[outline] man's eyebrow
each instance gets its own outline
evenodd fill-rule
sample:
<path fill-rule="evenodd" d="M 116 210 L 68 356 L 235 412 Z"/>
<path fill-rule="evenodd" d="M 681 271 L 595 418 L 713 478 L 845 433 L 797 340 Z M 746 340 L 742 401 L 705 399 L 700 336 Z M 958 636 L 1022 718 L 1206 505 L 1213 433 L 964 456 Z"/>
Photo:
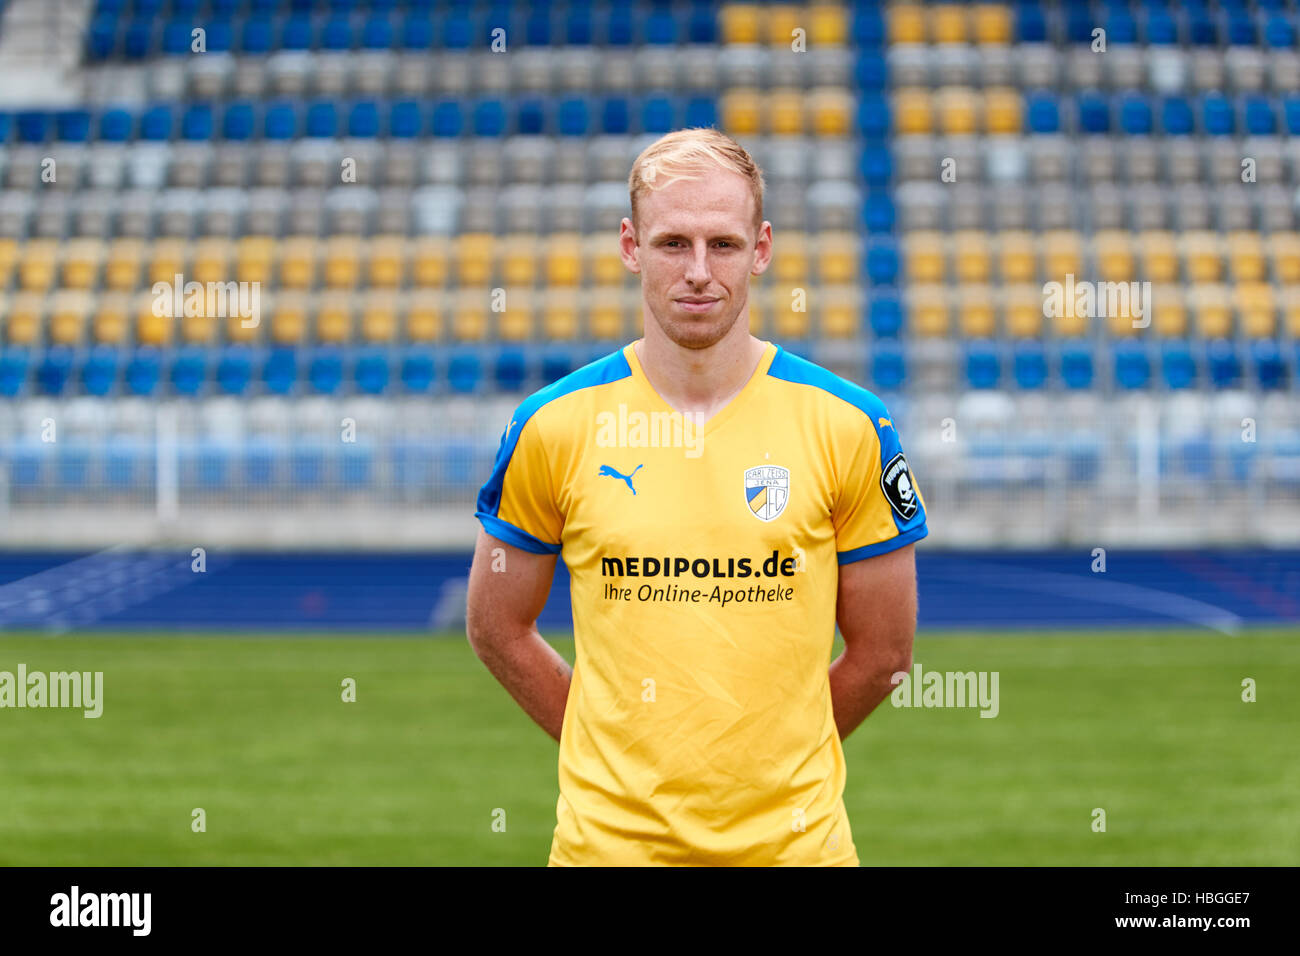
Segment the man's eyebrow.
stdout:
<path fill-rule="evenodd" d="M 650 238 L 650 242 L 660 242 L 674 240 L 690 241 L 690 237 L 681 233 L 671 232 L 653 233 Z M 744 237 L 737 234 L 725 233 L 709 237 L 709 242 L 728 241 L 742 245 L 746 244 Z"/>

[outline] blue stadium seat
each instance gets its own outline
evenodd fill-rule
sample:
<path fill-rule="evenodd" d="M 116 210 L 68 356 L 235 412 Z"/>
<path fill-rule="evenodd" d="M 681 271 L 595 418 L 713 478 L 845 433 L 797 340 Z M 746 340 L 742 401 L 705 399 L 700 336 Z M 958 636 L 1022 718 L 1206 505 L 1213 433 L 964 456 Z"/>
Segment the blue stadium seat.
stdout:
<path fill-rule="evenodd" d="M 50 123 L 50 115 L 44 111 L 34 110 L 26 110 L 17 113 L 15 119 L 19 142 L 30 144 L 44 144 L 48 138 Z"/>
<path fill-rule="evenodd" d="M 1183 96 L 1172 96 L 1164 99 L 1161 108 L 1161 124 L 1163 131 L 1166 135 L 1190 135 L 1194 129 L 1194 115 L 1190 102 Z"/>
<path fill-rule="evenodd" d="M 141 138 L 147 141 L 156 141 L 160 142 L 170 140 L 172 135 L 174 120 L 172 108 L 164 104 L 158 104 L 147 109 L 141 117 L 140 132 Z"/>
<path fill-rule="evenodd" d="M 551 46 L 553 35 L 552 13 L 549 6 L 541 6 L 530 11 L 524 24 L 524 41 L 526 45 L 536 47 Z"/>
<path fill-rule="evenodd" d="M 1026 132 L 1040 134 L 1052 134 L 1060 132 L 1059 104 L 1054 94 L 1041 91 L 1026 95 L 1025 126 Z"/>
<path fill-rule="evenodd" d="M 1139 94 L 1128 94 L 1123 98 L 1120 108 L 1120 127 L 1122 132 L 1129 135 L 1146 135 L 1152 132 L 1154 123 L 1151 107 L 1147 99 Z"/>
<path fill-rule="evenodd" d="M 360 47 L 364 50 L 385 50 L 393 48 L 395 35 L 392 23 L 388 17 L 379 15 L 373 15 L 366 20 L 362 27 Z"/>
<path fill-rule="evenodd" d="M 60 111 L 55 117 L 56 137 L 61 142 L 86 142 L 89 137 L 90 129 L 90 115 L 89 111 L 82 109 Z"/>
<path fill-rule="evenodd" d="M 1245 99 L 1245 123 L 1247 135 L 1256 136 L 1271 136 L 1277 132 L 1277 123 L 1271 100 L 1263 96 L 1250 96 Z"/>
<path fill-rule="evenodd" d="M 519 102 L 516 117 L 516 133 L 522 135 L 541 135 L 547 133 L 546 103 L 538 98 L 529 98 Z"/>
<path fill-rule="evenodd" d="M 1091 43 L 1093 38 L 1093 30 L 1100 26 L 1086 6 L 1072 5 L 1067 12 L 1066 29 L 1066 40 L 1071 43 Z"/>
<path fill-rule="evenodd" d="M 36 380 L 40 389 L 44 394 L 57 396 L 62 394 L 65 390 L 72 366 L 73 358 L 73 350 L 66 346 L 52 346 L 46 351 L 37 364 L 36 373 Z"/>
<path fill-rule="evenodd" d="M 1197 367 L 1191 350 L 1186 342 L 1176 340 L 1163 343 L 1161 351 L 1161 368 L 1164 381 L 1169 389 L 1185 389 L 1196 385 Z"/>
<path fill-rule="evenodd" d="M 235 102 L 227 105 L 222 120 L 222 135 L 226 140 L 243 141 L 252 138 L 255 126 L 254 104 L 246 102 Z"/>
<path fill-rule="evenodd" d="M 687 101 L 684 124 L 688 128 L 706 127 L 716 127 L 718 123 L 718 113 L 716 101 L 710 97 L 693 97 Z"/>
<path fill-rule="evenodd" d="M 1133 44 L 1137 42 L 1137 23 L 1131 12 L 1125 8 L 1113 7 L 1104 23 L 1108 44 Z"/>
<path fill-rule="evenodd" d="M 132 394 L 147 397 L 153 395 L 157 390 L 161 374 L 161 353 L 158 348 L 146 346 L 137 349 L 128 362 L 125 375 L 127 387 Z"/>
<path fill-rule="evenodd" d="M 414 138 L 420 136 L 422 131 L 422 121 L 419 103 L 413 100 L 402 100 L 392 103 L 389 110 L 388 125 L 389 135 L 395 138 Z"/>
<path fill-rule="evenodd" d="M 1060 351 L 1060 367 L 1062 380 L 1066 388 L 1074 390 L 1088 389 L 1092 386 L 1094 377 L 1094 364 L 1092 350 L 1085 340 L 1068 340 L 1062 344 Z"/>
<path fill-rule="evenodd" d="M 878 389 L 889 390 L 901 388 L 906 382 L 907 376 L 906 365 L 902 348 L 895 340 L 882 340 L 873 343 L 871 350 L 870 365 L 870 379 Z"/>
<path fill-rule="evenodd" d="M 378 106 L 374 101 L 366 100 L 354 104 L 349 114 L 348 123 L 348 135 L 355 138 L 376 138 L 379 134 L 379 111 Z"/>
<path fill-rule="evenodd" d="M 1255 378 L 1261 388 L 1267 390 L 1281 389 L 1287 385 L 1288 372 L 1283 355 L 1277 343 L 1268 339 L 1260 339 L 1251 343 L 1250 356 L 1255 372 Z"/>
<path fill-rule="evenodd" d="M 11 398 L 23 393 L 28 380 L 31 364 L 31 355 L 28 349 L 20 347 L 9 347 L 0 352 L 0 396 Z"/>
<path fill-rule="evenodd" d="M 286 102 L 273 102 L 266 109 L 263 120 L 263 136 L 269 140 L 291 140 L 297 137 L 299 129 L 298 115 L 293 104 Z"/>
<path fill-rule="evenodd" d="M 338 461 L 339 468 L 338 481 L 344 487 L 356 489 L 366 487 L 371 483 L 375 453 L 370 445 L 359 443 L 348 443 L 343 446 L 342 453 Z"/>
<path fill-rule="evenodd" d="M 270 485 L 275 480 L 276 464 L 278 456 L 276 439 L 251 438 L 245 445 L 243 459 L 243 480 L 245 484 L 254 487 Z"/>
<path fill-rule="evenodd" d="M 882 139 L 890 134 L 891 116 L 886 97 L 880 92 L 868 92 L 861 95 L 857 116 L 859 130 L 863 136 L 872 139 Z"/>
<path fill-rule="evenodd" d="M 273 28 L 270 18 L 253 16 L 245 20 L 240 36 L 240 51 L 246 55 L 265 55 L 273 48 Z M 310 48 L 310 23 L 302 18 L 293 17 L 286 22 L 280 38 L 280 47 L 290 50 L 305 50 Z"/>
<path fill-rule="evenodd" d="M 1188 39 L 1194 46 L 1216 46 L 1218 42 L 1218 32 L 1215 22 L 1207 10 L 1202 8 L 1190 10 L 1188 14 Z"/>
<path fill-rule="evenodd" d="M 429 349 L 419 348 L 408 348 L 402 356 L 400 374 L 401 381 L 408 392 L 427 393 L 432 387 L 435 376 L 435 366 L 433 353 Z"/>
<path fill-rule="evenodd" d="M 715 12 L 710 4 L 702 3 L 695 5 L 689 14 L 687 37 L 688 42 L 694 44 L 713 44 L 717 42 L 718 36 Z"/>
<path fill-rule="evenodd" d="M 891 338 L 900 335 L 903 323 L 903 315 L 900 300 L 889 290 L 875 290 L 868 312 L 867 320 L 874 336 Z"/>
<path fill-rule="evenodd" d="M 562 99 L 558 107 L 557 121 L 559 134 L 563 136 L 584 136 L 588 134 L 590 121 L 588 105 L 585 99 L 574 97 Z M 609 122 L 608 117 L 603 115 L 602 122 Z"/>
<path fill-rule="evenodd" d="M 1283 102 L 1283 115 L 1288 134 L 1293 136 L 1300 135 L 1300 96 L 1287 96 Z"/>
<path fill-rule="evenodd" d="M 1210 383 L 1216 388 L 1234 388 L 1240 386 L 1243 372 L 1240 351 L 1234 342 L 1224 339 L 1216 339 L 1209 342 L 1206 348 L 1206 357 Z"/>
<path fill-rule="evenodd" d="M 1116 345 L 1114 351 L 1114 374 L 1116 386 L 1128 390 L 1146 388 L 1151 378 L 1151 361 L 1147 350 L 1141 342 L 1121 342 Z"/>
<path fill-rule="evenodd" d="M 857 5 L 853 12 L 851 41 L 861 48 L 874 49 L 883 47 L 886 33 L 883 11 L 875 5 Z"/>
<path fill-rule="evenodd" d="M 895 284 L 899 275 L 900 257 L 896 243 L 892 239 L 878 238 L 868 247 L 865 259 L 865 268 L 867 277 L 873 286 L 891 286 Z"/>
<path fill-rule="evenodd" d="M 307 110 L 305 135 L 310 138 L 333 138 L 337 136 L 338 128 L 338 111 L 336 103 L 331 100 L 315 101 L 309 105 Z"/>
<path fill-rule="evenodd" d="M 649 45 L 672 45 L 678 43 L 678 20 L 671 9 L 653 8 L 649 12 L 644 23 L 644 42 Z"/>
<path fill-rule="evenodd" d="M 229 21 L 216 20 L 205 23 L 203 27 L 205 34 L 205 45 L 207 53 L 226 53 L 232 50 L 234 39 L 233 27 Z"/>
<path fill-rule="evenodd" d="M 232 346 L 223 351 L 218 362 L 216 376 L 218 386 L 222 392 L 232 395 L 244 395 L 248 390 L 252 378 L 253 356 L 252 350 L 246 346 Z"/>
<path fill-rule="evenodd" d="M 1016 39 L 1022 43 L 1043 43 L 1048 39 L 1046 19 L 1040 6 L 1035 3 L 1023 3 L 1018 5 L 1016 17 Z"/>
<path fill-rule="evenodd" d="M 1204 98 L 1202 107 L 1204 131 L 1208 135 L 1232 135 L 1235 130 L 1235 119 L 1233 105 L 1225 96 L 1215 93 L 1207 93 Z"/>
<path fill-rule="evenodd" d="M 109 108 L 100 115 L 98 139 L 111 142 L 124 142 L 129 140 L 133 134 L 134 122 L 130 112 L 120 108 Z M 4 134 L 0 131 L 0 143 L 4 142 Z"/>
<path fill-rule="evenodd" d="M 633 8 L 629 6 L 613 6 L 606 11 L 602 22 L 597 22 L 597 35 L 601 37 L 608 47 L 630 46 L 638 40 Z"/>
<path fill-rule="evenodd" d="M 385 352 L 377 349 L 368 349 L 357 355 L 353 368 L 353 379 L 359 392 L 373 395 L 382 394 L 388 387 L 390 375 L 389 361 Z"/>
<path fill-rule="evenodd" d="M 462 11 L 457 11 L 443 19 L 442 44 L 445 48 L 452 50 L 468 49 L 474 43 L 474 31 L 472 18 Z"/>
<path fill-rule="evenodd" d="M 400 45 L 402 49 L 410 51 L 421 51 L 428 50 L 433 46 L 434 38 L 434 24 L 430 17 L 416 13 L 411 13 L 403 20 L 400 38 Z"/>
<path fill-rule="evenodd" d="M 874 144 L 870 143 L 863 146 L 860 164 L 860 169 L 862 176 L 871 188 L 887 187 L 892 179 L 893 175 L 892 153 L 888 146 L 883 143 Z"/>
<path fill-rule="evenodd" d="M 973 389 L 992 389 L 998 386 L 1001 376 L 1001 358 L 998 348 L 993 342 L 973 341 L 966 345 L 965 373 L 968 385 Z"/>
<path fill-rule="evenodd" d="M 333 394 L 338 393 L 344 377 L 342 351 L 336 347 L 327 347 L 319 348 L 312 357 L 309 365 L 308 379 L 313 389 L 320 394 Z"/>
<path fill-rule="evenodd" d="M 1266 21 L 1264 31 L 1264 44 L 1269 47 L 1277 49 L 1290 49 L 1296 45 L 1296 32 L 1294 24 L 1288 17 L 1280 15 L 1270 15 Z"/>
<path fill-rule="evenodd" d="M 1021 389 L 1037 389 L 1045 386 L 1048 375 L 1047 359 L 1043 343 L 1036 341 L 1028 340 L 1016 343 L 1013 353 L 1013 372 L 1016 383 Z"/>
<path fill-rule="evenodd" d="M 121 361 L 121 357 L 116 347 L 101 345 L 94 348 L 89 352 L 82 364 L 80 375 L 82 387 L 87 395 L 104 396 L 112 391 L 117 382 Z"/>
<path fill-rule="evenodd" d="M 675 111 L 673 100 L 666 96 L 647 96 L 643 102 L 641 113 L 642 133 L 660 135 L 671 131 L 678 126 L 674 115 Z"/>
<path fill-rule="evenodd" d="M 1178 30 L 1177 23 L 1167 10 L 1155 7 L 1147 8 L 1147 15 L 1145 35 L 1147 43 L 1151 45 L 1176 45 L 1178 41 Z"/>
<path fill-rule="evenodd" d="M 116 46 L 118 22 L 118 18 L 114 15 L 101 14 L 94 15 L 90 25 L 87 36 L 87 55 L 90 60 L 102 60 L 111 57 Z"/>
<path fill-rule="evenodd" d="M 888 234 L 893 232 L 896 219 L 896 210 L 893 202 L 887 191 L 872 191 L 866 198 L 863 211 L 864 223 L 868 232 L 872 234 Z"/>
<path fill-rule="evenodd" d="M 473 135 L 481 137 L 502 137 L 508 133 L 507 114 L 504 102 L 494 97 L 480 99 L 475 105 L 472 112 Z"/>
<path fill-rule="evenodd" d="M 187 109 L 183 115 L 181 127 L 181 135 L 183 139 L 191 141 L 210 141 L 213 137 L 214 128 L 213 109 L 209 104 L 194 104 Z"/>
<path fill-rule="evenodd" d="M 325 457 L 323 449 L 317 442 L 299 441 L 294 444 L 289 456 L 290 476 L 293 484 L 300 487 L 313 488 L 322 484 L 325 470 Z"/>
<path fill-rule="evenodd" d="M 505 346 L 498 352 L 494 366 L 494 376 L 497 389 L 506 392 L 522 392 L 528 373 L 526 357 L 522 349 L 511 346 Z"/>
<path fill-rule="evenodd" d="M 541 376 L 543 385 L 548 385 L 571 373 L 575 366 L 572 351 L 566 346 L 552 346 L 544 349 L 541 359 Z"/>
<path fill-rule="evenodd" d="M 137 19 L 127 24 L 122 41 L 122 51 L 124 56 L 129 59 L 142 59 L 146 57 L 152 52 L 153 44 L 154 24 L 152 19 Z"/>
<path fill-rule="evenodd" d="M 270 352 L 263 367 L 262 374 L 263 383 L 268 391 L 274 394 L 285 395 L 293 391 L 299 375 L 297 354 L 295 348 L 285 347 L 275 347 Z"/>
<path fill-rule="evenodd" d="M 469 349 L 461 349 L 453 353 L 450 358 L 447 371 L 448 383 L 452 391 L 461 394 L 472 394 L 479 390 L 483 374 L 481 357 L 476 351 Z"/>
<path fill-rule="evenodd" d="M 1111 123 L 1110 116 L 1110 105 L 1106 96 L 1102 94 L 1093 92 L 1081 92 L 1078 97 L 1079 131 L 1086 133 L 1104 133 L 1109 132 Z"/>
<path fill-rule="evenodd" d="M 883 55 L 873 50 L 861 50 L 858 55 L 854 72 L 855 80 L 858 87 L 865 91 L 877 91 L 884 90 L 888 83 L 888 68 L 886 59 Z"/>
<path fill-rule="evenodd" d="M 334 15 L 325 20 L 321 28 L 318 42 L 321 49 L 328 51 L 350 51 L 353 47 L 353 37 L 349 18 L 345 16 Z"/>
<path fill-rule="evenodd" d="M 173 358 L 169 374 L 171 385 L 176 394 L 186 396 L 195 396 L 203 390 L 208 378 L 207 368 L 209 352 L 206 348 L 196 347 L 187 347 L 178 350 Z"/>
<path fill-rule="evenodd" d="M 433 136 L 443 138 L 455 138 L 461 136 L 464 126 L 464 119 L 459 101 L 453 100 L 448 100 L 437 103 L 434 107 L 431 116 L 431 131 Z"/>
<path fill-rule="evenodd" d="M 1253 14 L 1249 11 L 1229 11 L 1227 21 L 1227 40 L 1229 44 L 1252 46 L 1257 43 L 1257 34 Z"/>

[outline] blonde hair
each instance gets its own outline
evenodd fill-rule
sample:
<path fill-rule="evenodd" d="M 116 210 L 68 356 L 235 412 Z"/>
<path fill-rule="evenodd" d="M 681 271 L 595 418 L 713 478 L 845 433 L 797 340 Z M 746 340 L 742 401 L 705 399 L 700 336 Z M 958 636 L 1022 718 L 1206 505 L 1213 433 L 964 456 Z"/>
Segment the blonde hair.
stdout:
<path fill-rule="evenodd" d="M 633 225 L 636 226 L 638 200 L 649 191 L 683 179 L 697 179 L 714 166 L 739 174 L 749 181 L 755 204 L 755 227 L 760 228 L 763 221 L 763 201 L 765 187 L 762 170 L 745 149 L 736 141 L 712 128 L 687 128 L 667 134 L 648 146 L 635 160 L 629 178 L 629 190 Z"/>

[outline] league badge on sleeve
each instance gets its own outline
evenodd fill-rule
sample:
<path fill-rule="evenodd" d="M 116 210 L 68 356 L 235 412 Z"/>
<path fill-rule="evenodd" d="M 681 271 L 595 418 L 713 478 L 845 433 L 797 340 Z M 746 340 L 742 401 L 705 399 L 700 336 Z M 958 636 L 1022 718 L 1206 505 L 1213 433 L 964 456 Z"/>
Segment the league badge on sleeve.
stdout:
<path fill-rule="evenodd" d="M 790 480 L 790 473 L 787 468 L 776 466 L 756 466 L 744 472 L 746 501 L 753 515 L 764 521 L 771 521 L 780 515 L 784 509 L 789 498 Z"/>
<path fill-rule="evenodd" d="M 905 521 L 910 519 L 916 512 L 918 506 L 916 494 L 908 464 L 902 452 L 898 452 L 882 469 L 881 484 L 882 490 L 892 509 Z"/>

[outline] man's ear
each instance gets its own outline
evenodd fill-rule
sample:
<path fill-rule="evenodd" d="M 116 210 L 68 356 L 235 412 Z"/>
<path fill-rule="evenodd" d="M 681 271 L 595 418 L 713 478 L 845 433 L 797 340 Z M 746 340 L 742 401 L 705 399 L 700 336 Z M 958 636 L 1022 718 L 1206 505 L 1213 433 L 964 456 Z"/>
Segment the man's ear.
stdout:
<path fill-rule="evenodd" d="M 639 274 L 641 270 L 638 259 L 638 245 L 635 227 L 630 219 L 625 217 L 621 221 L 619 241 L 620 258 L 627 269 L 634 274 Z"/>
<path fill-rule="evenodd" d="M 765 272 L 771 263 L 773 248 L 771 225 L 769 221 L 764 221 L 760 226 L 755 247 L 755 257 L 754 264 L 751 270 L 751 275 L 760 276 Z"/>

